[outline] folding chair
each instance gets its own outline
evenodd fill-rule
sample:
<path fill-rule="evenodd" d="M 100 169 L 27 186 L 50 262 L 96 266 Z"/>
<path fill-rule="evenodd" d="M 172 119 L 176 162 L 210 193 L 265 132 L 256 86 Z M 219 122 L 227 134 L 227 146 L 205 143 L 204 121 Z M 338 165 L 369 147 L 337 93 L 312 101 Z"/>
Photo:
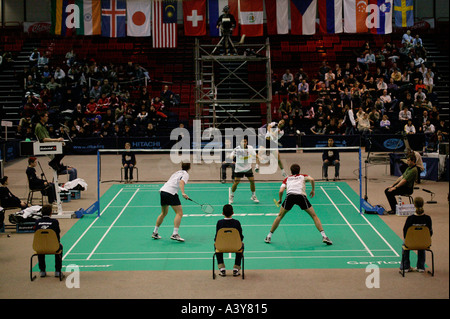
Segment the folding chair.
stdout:
<path fill-rule="evenodd" d="M 423 250 L 431 252 L 432 262 L 432 271 L 427 271 L 434 277 L 434 252 L 430 249 L 431 245 L 431 235 L 428 227 L 424 226 L 412 226 L 407 229 L 404 243 L 402 247 L 403 251 L 416 250 Z M 404 258 L 402 258 L 402 276 L 404 277 L 405 275 Z"/>
<path fill-rule="evenodd" d="M 238 230 L 234 228 L 221 228 L 217 233 L 216 240 L 214 245 L 215 249 L 212 262 L 213 266 L 212 269 L 213 279 L 215 279 L 215 258 L 217 253 L 242 253 L 242 267 L 241 265 L 242 273 L 242 280 L 245 276 L 244 271 L 244 265 L 243 244 Z"/>
<path fill-rule="evenodd" d="M 61 259 L 63 252 L 55 232 L 51 229 L 38 229 L 34 234 L 33 245 L 34 253 L 31 257 L 30 262 L 30 278 L 32 282 L 37 277 L 32 275 L 33 260 L 34 256 L 43 255 L 61 255 Z M 63 277 L 63 276 L 61 270 L 59 278 L 61 282 Z"/>
<path fill-rule="evenodd" d="M 139 167 L 135 166 L 134 165 L 133 170 L 137 171 L 136 172 L 135 174 L 136 178 L 136 182 L 140 181 L 139 180 L 139 175 L 138 168 Z M 121 182 L 125 181 L 124 180 L 124 169 L 126 168 L 122 167 L 121 168 Z"/>

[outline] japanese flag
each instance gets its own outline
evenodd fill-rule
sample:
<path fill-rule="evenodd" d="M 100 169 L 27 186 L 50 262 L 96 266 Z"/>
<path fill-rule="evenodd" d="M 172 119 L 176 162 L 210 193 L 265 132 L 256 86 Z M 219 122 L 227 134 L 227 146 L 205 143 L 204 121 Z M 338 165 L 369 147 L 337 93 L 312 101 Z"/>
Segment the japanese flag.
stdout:
<path fill-rule="evenodd" d="M 147 0 L 127 0 L 127 35 L 135 37 L 146 37 L 150 36 L 150 18 L 151 2 Z"/>

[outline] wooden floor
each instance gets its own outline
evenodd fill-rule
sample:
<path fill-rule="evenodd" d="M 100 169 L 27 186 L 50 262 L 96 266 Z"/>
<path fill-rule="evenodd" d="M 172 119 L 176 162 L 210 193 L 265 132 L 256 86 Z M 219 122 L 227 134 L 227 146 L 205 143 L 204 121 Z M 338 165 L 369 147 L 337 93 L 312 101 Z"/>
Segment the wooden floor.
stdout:
<path fill-rule="evenodd" d="M 367 288 L 371 273 L 363 269 L 331 269 L 248 270 L 244 280 L 230 276 L 212 280 L 210 271 L 145 271 L 121 272 L 84 271 L 80 273 L 80 288 L 67 288 L 65 280 L 60 282 L 55 278 L 38 278 L 32 283 L 29 278 L 29 262 L 32 252 L 32 234 L 20 234 L 7 230 L 7 234 L 0 234 L 0 299 L 7 299 L 152 299 L 364 299 L 449 299 L 449 204 L 448 200 L 449 182 L 423 181 L 415 194 L 429 200 L 430 195 L 421 189 L 426 188 L 435 193 L 436 204 L 426 204 L 425 211 L 432 217 L 434 231 L 432 247 L 435 255 L 435 277 L 422 273 L 408 273 L 404 279 L 396 269 L 379 269 L 379 287 Z M 87 182 L 89 190 L 82 192 L 82 198 L 63 204 L 63 210 L 70 211 L 88 207 L 97 199 L 97 162 L 95 156 L 66 156 L 64 163 L 77 167 L 79 176 Z M 385 165 L 370 166 L 368 186 L 369 201 L 372 205 L 379 204 L 388 207 L 383 190 L 397 178 L 389 175 L 389 168 Z M 5 175 L 9 176 L 10 190 L 22 199 L 27 197 L 25 171 L 27 164 L 26 159 L 19 159 L 6 164 Z M 153 180 L 165 180 L 179 167 L 161 158 L 141 161 L 139 174 L 143 176 L 151 171 Z M 302 172 L 317 178 L 321 176 L 320 165 L 313 169 L 308 164 L 321 158 L 316 154 L 290 154 L 282 154 L 286 168 L 296 161 L 302 164 Z M 193 165 L 190 183 L 202 180 L 219 181 L 219 169 L 217 165 Z M 120 177 L 120 161 L 118 157 L 111 156 L 102 160 L 102 179 L 116 179 Z M 380 217 L 401 238 L 405 217 L 393 216 Z M 341 167 L 341 176 L 351 176 L 357 167 L 354 157 L 347 159 L 345 154 Z M 63 235 L 70 229 L 77 219 L 59 219 Z M 40 162 L 47 176 L 52 176 L 45 157 L 39 157 Z M 359 194 L 359 183 L 354 178 L 347 183 Z M 281 176 L 279 172 L 268 179 L 281 182 Z M 103 194 L 108 188 L 107 182 L 100 187 Z M 426 263 L 430 264 L 429 254 Z M 256 180 L 263 178 L 258 174 Z M 186 188 L 188 193 L 189 183 Z"/>

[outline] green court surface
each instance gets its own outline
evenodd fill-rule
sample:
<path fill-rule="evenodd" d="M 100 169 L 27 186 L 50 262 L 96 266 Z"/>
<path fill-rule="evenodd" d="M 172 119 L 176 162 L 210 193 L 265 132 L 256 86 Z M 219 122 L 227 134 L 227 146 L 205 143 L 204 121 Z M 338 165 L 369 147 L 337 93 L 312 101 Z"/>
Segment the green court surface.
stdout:
<path fill-rule="evenodd" d="M 100 200 L 101 216 L 85 214 L 62 238 L 64 249 L 63 266 L 76 265 L 83 271 L 187 270 L 212 270 L 213 243 L 216 221 L 223 217 L 220 210 L 228 201 L 228 184 L 207 183 L 201 184 L 191 183 L 186 186 L 186 193 L 197 202 L 211 204 L 215 210 L 213 214 L 205 215 L 197 204 L 181 199 L 184 214 L 179 232 L 186 242 L 179 242 L 169 239 L 172 233 L 174 212 L 170 210 L 159 231 L 163 239 L 155 240 L 151 238 L 156 219 L 160 212 L 158 184 L 140 184 L 112 185 Z M 399 268 L 402 241 L 384 222 L 378 215 L 359 215 L 359 196 L 344 182 L 317 182 L 316 187 L 316 196 L 310 200 L 323 225 L 325 232 L 334 243 L 330 247 L 323 243 L 321 237 L 309 215 L 296 206 L 288 213 L 273 236 L 270 244 L 263 242 L 279 210 L 272 199 L 277 198 L 280 183 L 256 183 L 256 193 L 261 203 L 253 203 L 248 183 L 241 183 L 236 192 L 233 206 L 236 218 L 242 223 L 245 247 L 245 269 L 323 269 L 364 268 L 371 262 L 382 268 Z M 234 262 L 234 255 L 226 254 L 225 263 L 230 269 Z M 307 184 L 308 195 L 311 186 Z"/>

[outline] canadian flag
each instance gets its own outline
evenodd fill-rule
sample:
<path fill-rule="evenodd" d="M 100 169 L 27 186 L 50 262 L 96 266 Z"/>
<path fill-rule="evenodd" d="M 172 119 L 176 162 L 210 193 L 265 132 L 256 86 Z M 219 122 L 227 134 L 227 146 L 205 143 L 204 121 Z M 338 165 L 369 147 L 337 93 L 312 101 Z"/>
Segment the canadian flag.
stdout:
<path fill-rule="evenodd" d="M 127 0 L 127 35 L 135 37 L 147 37 L 151 35 L 150 31 L 150 18 L 151 2 L 146 0 Z"/>
<path fill-rule="evenodd" d="M 184 28 L 186 36 L 206 36 L 206 0 L 184 0 L 183 3 Z"/>

